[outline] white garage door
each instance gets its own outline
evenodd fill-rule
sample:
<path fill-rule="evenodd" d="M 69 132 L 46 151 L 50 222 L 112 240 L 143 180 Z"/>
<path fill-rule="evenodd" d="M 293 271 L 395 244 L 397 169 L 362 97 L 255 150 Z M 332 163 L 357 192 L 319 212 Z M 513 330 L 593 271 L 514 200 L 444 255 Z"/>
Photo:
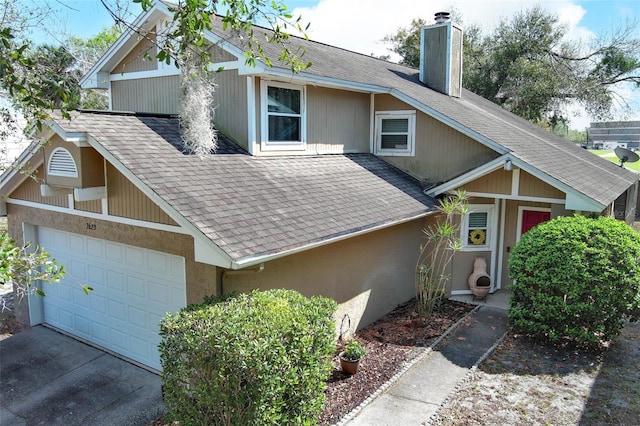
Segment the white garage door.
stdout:
<path fill-rule="evenodd" d="M 47 295 L 43 299 L 45 324 L 46 323 L 146 365 L 159 370 L 160 364 L 157 346 L 160 341 L 158 325 L 167 312 L 176 312 L 186 305 L 185 263 L 183 257 L 137 247 L 41 227 L 38 231 L 38 241 L 58 262 L 63 263 L 68 273 L 61 284 L 46 285 L 43 289 Z M 82 284 L 86 284 L 95 289 L 88 295 L 84 294 Z"/>

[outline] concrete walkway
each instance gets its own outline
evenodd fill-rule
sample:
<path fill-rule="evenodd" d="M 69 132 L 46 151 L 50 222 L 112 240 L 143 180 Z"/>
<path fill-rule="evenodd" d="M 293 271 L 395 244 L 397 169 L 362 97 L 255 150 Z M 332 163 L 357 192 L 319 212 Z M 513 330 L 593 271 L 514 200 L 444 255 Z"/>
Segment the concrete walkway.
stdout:
<path fill-rule="evenodd" d="M 506 332 L 507 326 L 506 310 L 497 307 L 482 305 L 468 316 L 452 333 L 418 361 L 412 367 L 384 392 L 351 418 L 344 419 L 339 425 L 358 426 L 381 426 L 390 425 L 417 426 L 427 424 L 441 406 L 449 398 L 472 368 L 481 362 L 493 349 Z"/>

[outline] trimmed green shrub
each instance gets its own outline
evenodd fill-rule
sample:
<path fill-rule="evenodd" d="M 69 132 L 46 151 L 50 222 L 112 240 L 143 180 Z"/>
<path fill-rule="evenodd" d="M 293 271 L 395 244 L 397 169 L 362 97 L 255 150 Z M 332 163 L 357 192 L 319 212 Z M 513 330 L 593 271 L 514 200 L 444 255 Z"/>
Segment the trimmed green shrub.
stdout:
<path fill-rule="evenodd" d="M 589 218 L 577 215 L 572 217 L 561 217 L 538 225 L 525 234 L 516 246 L 509 259 L 509 276 L 515 282 L 511 286 L 513 293 L 508 316 L 513 326 L 519 331 L 549 343 L 571 343 L 576 346 L 595 349 L 619 335 L 625 317 L 633 319 L 640 304 L 640 235 L 623 222 L 607 217 Z"/>
<path fill-rule="evenodd" d="M 211 305 L 203 304 L 188 307 L 176 314 L 168 314 L 162 321 L 160 351 L 163 374 L 164 400 L 169 420 L 177 420 L 187 425 L 296 425 L 315 424 L 323 406 L 326 383 L 332 369 L 330 362 L 335 350 L 335 334 L 332 316 L 337 306 L 333 300 L 321 297 L 307 298 L 292 290 L 271 290 L 263 292 L 257 291 L 224 299 L 209 298 Z"/>

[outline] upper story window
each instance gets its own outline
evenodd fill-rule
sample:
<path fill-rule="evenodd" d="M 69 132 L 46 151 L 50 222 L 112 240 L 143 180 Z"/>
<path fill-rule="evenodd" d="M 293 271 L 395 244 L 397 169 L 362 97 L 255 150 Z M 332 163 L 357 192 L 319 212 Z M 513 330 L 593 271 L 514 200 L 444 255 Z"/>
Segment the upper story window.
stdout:
<path fill-rule="evenodd" d="M 382 112 L 376 112 L 375 119 L 376 154 L 386 156 L 413 156 L 415 153 L 415 121 L 416 115 L 415 111 L 386 111 Z"/>
<path fill-rule="evenodd" d="M 75 160 L 71 154 L 66 148 L 58 147 L 53 150 L 50 156 L 47 169 L 48 175 L 57 176 L 78 178 L 78 172 Z"/>
<path fill-rule="evenodd" d="M 262 122 L 261 128 L 262 140 L 261 146 L 263 150 L 305 150 L 306 121 L 305 112 L 305 87 L 270 81 L 261 81 Z"/>
<path fill-rule="evenodd" d="M 474 205 L 470 206 L 470 212 L 464 217 L 462 227 L 462 234 L 461 236 L 463 247 L 466 251 L 479 250 L 488 250 L 491 246 L 494 225 L 493 222 L 493 205 Z"/>

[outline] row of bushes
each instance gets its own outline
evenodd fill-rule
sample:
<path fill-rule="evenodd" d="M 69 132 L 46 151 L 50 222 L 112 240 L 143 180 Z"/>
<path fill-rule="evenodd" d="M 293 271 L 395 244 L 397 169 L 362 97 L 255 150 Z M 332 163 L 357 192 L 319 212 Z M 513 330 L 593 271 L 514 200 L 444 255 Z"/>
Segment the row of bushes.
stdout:
<path fill-rule="evenodd" d="M 294 291 L 274 290 L 240 295 L 225 299 L 210 299 L 207 303 L 189 307 L 174 315 L 169 315 L 162 321 L 160 350 L 163 373 L 164 400 L 169 420 L 180 420 L 182 424 L 223 425 L 296 425 L 315 424 L 323 406 L 326 383 L 332 368 L 330 362 L 335 350 L 335 334 L 332 316 L 336 308 L 335 301 L 321 297 L 307 298 Z"/>

